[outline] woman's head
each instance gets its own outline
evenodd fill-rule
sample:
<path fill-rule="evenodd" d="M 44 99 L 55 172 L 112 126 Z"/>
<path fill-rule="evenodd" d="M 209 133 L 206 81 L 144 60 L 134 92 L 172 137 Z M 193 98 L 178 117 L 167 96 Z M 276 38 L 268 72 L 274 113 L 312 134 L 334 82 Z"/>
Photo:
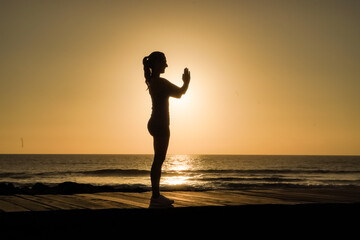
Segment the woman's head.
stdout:
<path fill-rule="evenodd" d="M 157 51 L 153 52 L 150 55 L 143 58 L 144 72 L 146 83 L 149 84 L 150 78 L 155 74 L 165 73 L 165 68 L 168 66 L 166 60 L 165 54 L 161 52 Z"/>

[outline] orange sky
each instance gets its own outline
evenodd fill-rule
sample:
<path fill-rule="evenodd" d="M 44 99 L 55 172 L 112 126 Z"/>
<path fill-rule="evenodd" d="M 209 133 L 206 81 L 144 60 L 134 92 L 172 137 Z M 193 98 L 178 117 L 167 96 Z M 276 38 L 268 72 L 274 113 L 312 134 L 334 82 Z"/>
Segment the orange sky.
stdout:
<path fill-rule="evenodd" d="M 356 1 L 242 1 L 238 0 L 178 1 L 157 0 L 110 1 L 0 1 L 0 153 L 152 153 L 152 138 L 145 128 L 151 112 L 151 101 L 143 79 L 142 58 L 156 50 L 166 53 L 169 66 L 163 76 L 177 85 L 182 85 L 181 76 L 184 67 L 190 68 L 192 78 L 188 92 L 182 99 L 172 99 L 170 103 L 171 121 L 171 135 L 169 153 L 181 154 L 196 153 L 223 154 L 360 154 L 360 70 L 359 66 L 360 58 L 360 3 Z M 21 138 L 25 141 L 22 149 Z"/>

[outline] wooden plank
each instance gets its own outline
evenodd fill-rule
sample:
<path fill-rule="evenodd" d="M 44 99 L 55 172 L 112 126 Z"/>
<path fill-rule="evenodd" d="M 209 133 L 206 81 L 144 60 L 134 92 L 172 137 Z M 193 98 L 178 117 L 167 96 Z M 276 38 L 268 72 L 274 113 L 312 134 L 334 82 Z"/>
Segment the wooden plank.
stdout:
<path fill-rule="evenodd" d="M 195 193 L 191 193 L 191 194 L 196 196 L 196 197 L 201 199 L 205 199 L 210 202 L 217 203 L 217 204 L 225 206 L 230 205 L 236 205 L 243 204 L 243 202 L 241 202 L 238 196 L 231 196 L 223 194 L 219 194 L 216 192 L 197 192 Z M 189 193 L 184 193 L 187 194 Z"/>
<path fill-rule="evenodd" d="M 107 204 L 109 208 L 134 208 L 134 205 L 128 204 L 123 202 L 118 200 L 120 199 L 109 196 L 106 196 L 98 194 L 77 194 L 84 197 L 87 199 L 88 199 L 93 202 L 102 202 L 102 204 Z"/>
<path fill-rule="evenodd" d="M 266 197 L 274 199 L 282 200 L 294 203 L 325 203 L 329 202 L 329 199 L 322 196 L 318 194 L 307 193 L 301 192 L 295 192 L 297 191 L 292 192 L 279 190 L 248 190 L 249 195 Z"/>
<path fill-rule="evenodd" d="M 213 191 L 209 192 L 200 192 L 196 193 L 197 197 L 211 200 L 212 202 L 216 202 L 225 206 L 241 205 L 248 204 L 264 204 L 264 202 L 259 199 L 252 197 L 250 197 L 241 193 L 239 193 L 236 195 L 228 194 L 221 191 L 221 192 L 216 191 Z"/>
<path fill-rule="evenodd" d="M 23 195 L 23 197 L 40 203 L 44 205 L 52 206 L 53 210 L 69 210 L 78 209 L 78 207 L 71 204 L 60 201 L 47 197 L 49 195 Z"/>
<path fill-rule="evenodd" d="M 7 196 L 7 201 L 22 207 L 31 211 L 46 211 L 51 210 L 51 207 L 32 201 L 22 197 L 22 195 L 13 195 L 11 196 Z"/>
<path fill-rule="evenodd" d="M 214 192 L 200 192 L 196 194 L 197 196 L 198 197 L 211 200 L 213 202 L 215 202 L 225 206 L 229 206 L 246 204 L 252 202 L 254 202 L 254 199 L 249 199 L 243 196 L 239 195 L 235 196 L 236 195 L 225 194 L 212 191 Z"/>
<path fill-rule="evenodd" d="M 104 192 L 100 193 L 97 193 L 93 195 L 97 195 L 105 197 L 106 196 L 108 200 L 114 201 L 128 205 L 130 205 L 134 207 L 135 208 L 148 208 L 149 206 L 150 201 L 149 200 L 147 201 L 144 199 L 139 198 L 128 193 L 112 192 Z"/>
<path fill-rule="evenodd" d="M 129 196 L 136 197 L 141 199 L 145 201 L 145 202 L 149 202 L 151 198 L 152 194 L 152 192 L 144 192 L 140 193 L 123 193 Z"/>
<path fill-rule="evenodd" d="M 175 200 L 177 199 L 178 200 L 189 203 L 192 206 L 223 206 L 223 204 L 219 201 L 215 201 L 212 199 L 202 197 L 197 194 L 199 192 L 186 192 L 181 191 L 177 192 L 171 192 L 167 193 L 167 195 Z"/>
<path fill-rule="evenodd" d="M 86 207 L 84 207 L 78 204 L 77 205 L 75 200 L 75 202 L 70 198 L 66 197 L 66 195 L 54 194 L 49 194 L 41 196 L 46 199 L 59 202 L 65 205 L 73 206 L 74 209 L 86 209 Z"/>
<path fill-rule="evenodd" d="M 75 209 L 86 209 L 89 207 L 84 206 L 81 201 L 79 202 L 78 200 L 74 199 L 71 196 L 73 195 L 69 195 L 51 194 L 47 194 L 42 196 L 42 197 L 50 200 L 56 201 L 65 205 L 72 206 L 74 210 Z"/>
<path fill-rule="evenodd" d="M 275 195 L 264 194 L 260 192 L 251 192 L 253 191 L 244 190 L 240 193 L 236 190 L 229 190 L 224 192 L 223 194 L 227 194 L 228 196 L 232 196 L 240 198 L 240 199 L 244 199 L 244 203 L 242 204 L 293 204 L 300 203 L 300 202 L 288 199 L 283 199 L 279 198 Z"/>
<path fill-rule="evenodd" d="M 104 207 L 104 204 L 98 202 L 92 201 L 83 197 L 79 196 L 75 194 L 76 195 L 53 195 L 49 196 L 48 194 L 48 197 L 54 200 L 58 201 L 71 205 L 75 206 L 78 209 L 105 209 L 107 208 L 106 204 Z"/>
<path fill-rule="evenodd" d="M 39 201 L 39 198 L 33 195 L 17 195 L 24 199 L 28 200 L 45 207 L 49 209 L 47 210 L 58 210 L 61 209 L 57 207 L 49 204 L 48 202 L 44 201 Z"/>
<path fill-rule="evenodd" d="M 88 206 L 88 208 L 93 209 L 106 209 L 119 208 L 120 205 L 118 204 L 112 203 L 109 201 L 102 199 L 97 198 L 92 196 L 94 194 L 74 194 L 76 195 L 71 195 L 73 199 L 74 199 L 83 203 L 83 204 Z M 121 207 L 124 207 L 122 204 Z"/>
<path fill-rule="evenodd" d="M 283 199 L 275 198 L 271 196 L 264 194 L 254 194 L 245 190 L 241 191 L 224 191 L 214 192 L 213 194 L 223 195 L 227 198 L 231 199 L 234 198 L 234 205 L 256 204 L 292 204 L 301 203 L 298 201 L 291 201 L 287 199 Z"/>
<path fill-rule="evenodd" d="M 30 211 L 30 210 L 18 205 L 13 203 L 12 201 L 7 198 L 7 196 L 1 196 L 0 205 L 0 210 L 6 212 L 21 212 Z"/>

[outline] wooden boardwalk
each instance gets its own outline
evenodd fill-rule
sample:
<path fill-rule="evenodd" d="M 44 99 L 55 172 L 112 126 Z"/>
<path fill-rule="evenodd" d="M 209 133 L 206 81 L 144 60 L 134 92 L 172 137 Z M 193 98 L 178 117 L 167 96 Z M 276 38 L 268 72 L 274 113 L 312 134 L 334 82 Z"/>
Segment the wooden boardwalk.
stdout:
<path fill-rule="evenodd" d="M 252 190 L 230 191 L 208 191 L 200 192 L 182 191 L 164 192 L 163 194 L 168 197 L 175 200 L 174 208 L 194 207 L 215 206 L 227 206 L 277 204 L 286 205 L 316 203 L 353 203 L 360 202 L 360 192 L 351 190 L 307 189 L 293 189 L 283 190 L 279 189 L 277 190 Z M 112 209 L 140 209 L 149 208 L 149 201 L 151 194 L 150 192 L 136 193 L 112 192 L 100 192 L 100 193 L 64 195 L 55 194 L 37 195 L 28 195 L 20 194 L 8 196 L 4 195 L 0 196 L 0 212 L 15 212 L 71 210 L 89 209 L 89 210 Z"/>
<path fill-rule="evenodd" d="M 149 208 L 151 192 L 136 193 L 114 192 L 82 193 L 67 195 L 55 194 L 33 195 L 18 194 L 14 195 L 0 195 L 0 239 L 110 239 L 128 237 L 151 237 L 154 232 L 167 237 L 190 238 L 188 237 L 201 238 L 219 236 L 225 239 L 242 236 L 263 237 L 265 232 L 267 237 L 273 236 L 277 238 L 282 234 L 289 240 L 294 232 L 298 238 L 301 232 L 307 238 L 317 232 L 322 239 L 327 232 L 332 238 L 336 229 L 343 240 L 357 235 L 358 223 L 357 219 L 360 213 L 360 188 L 349 188 L 345 189 L 292 189 L 284 190 L 278 189 L 268 190 L 210 191 L 199 192 L 183 191 L 163 192 L 164 195 L 175 200 L 174 208 Z"/>

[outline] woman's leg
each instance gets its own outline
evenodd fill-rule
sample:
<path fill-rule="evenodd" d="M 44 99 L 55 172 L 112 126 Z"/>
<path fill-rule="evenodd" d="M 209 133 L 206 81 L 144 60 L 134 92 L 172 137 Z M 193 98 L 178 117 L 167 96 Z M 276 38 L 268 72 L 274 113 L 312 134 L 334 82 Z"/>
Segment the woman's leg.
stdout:
<path fill-rule="evenodd" d="M 165 160 L 169 142 L 169 136 L 165 136 L 157 137 L 154 136 L 154 150 L 155 154 L 154 155 L 154 159 L 151 170 L 151 175 L 152 193 L 152 197 L 157 199 L 160 195 L 160 190 L 159 188 L 161 175 L 161 171 L 162 165 L 164 161 Z"/>

